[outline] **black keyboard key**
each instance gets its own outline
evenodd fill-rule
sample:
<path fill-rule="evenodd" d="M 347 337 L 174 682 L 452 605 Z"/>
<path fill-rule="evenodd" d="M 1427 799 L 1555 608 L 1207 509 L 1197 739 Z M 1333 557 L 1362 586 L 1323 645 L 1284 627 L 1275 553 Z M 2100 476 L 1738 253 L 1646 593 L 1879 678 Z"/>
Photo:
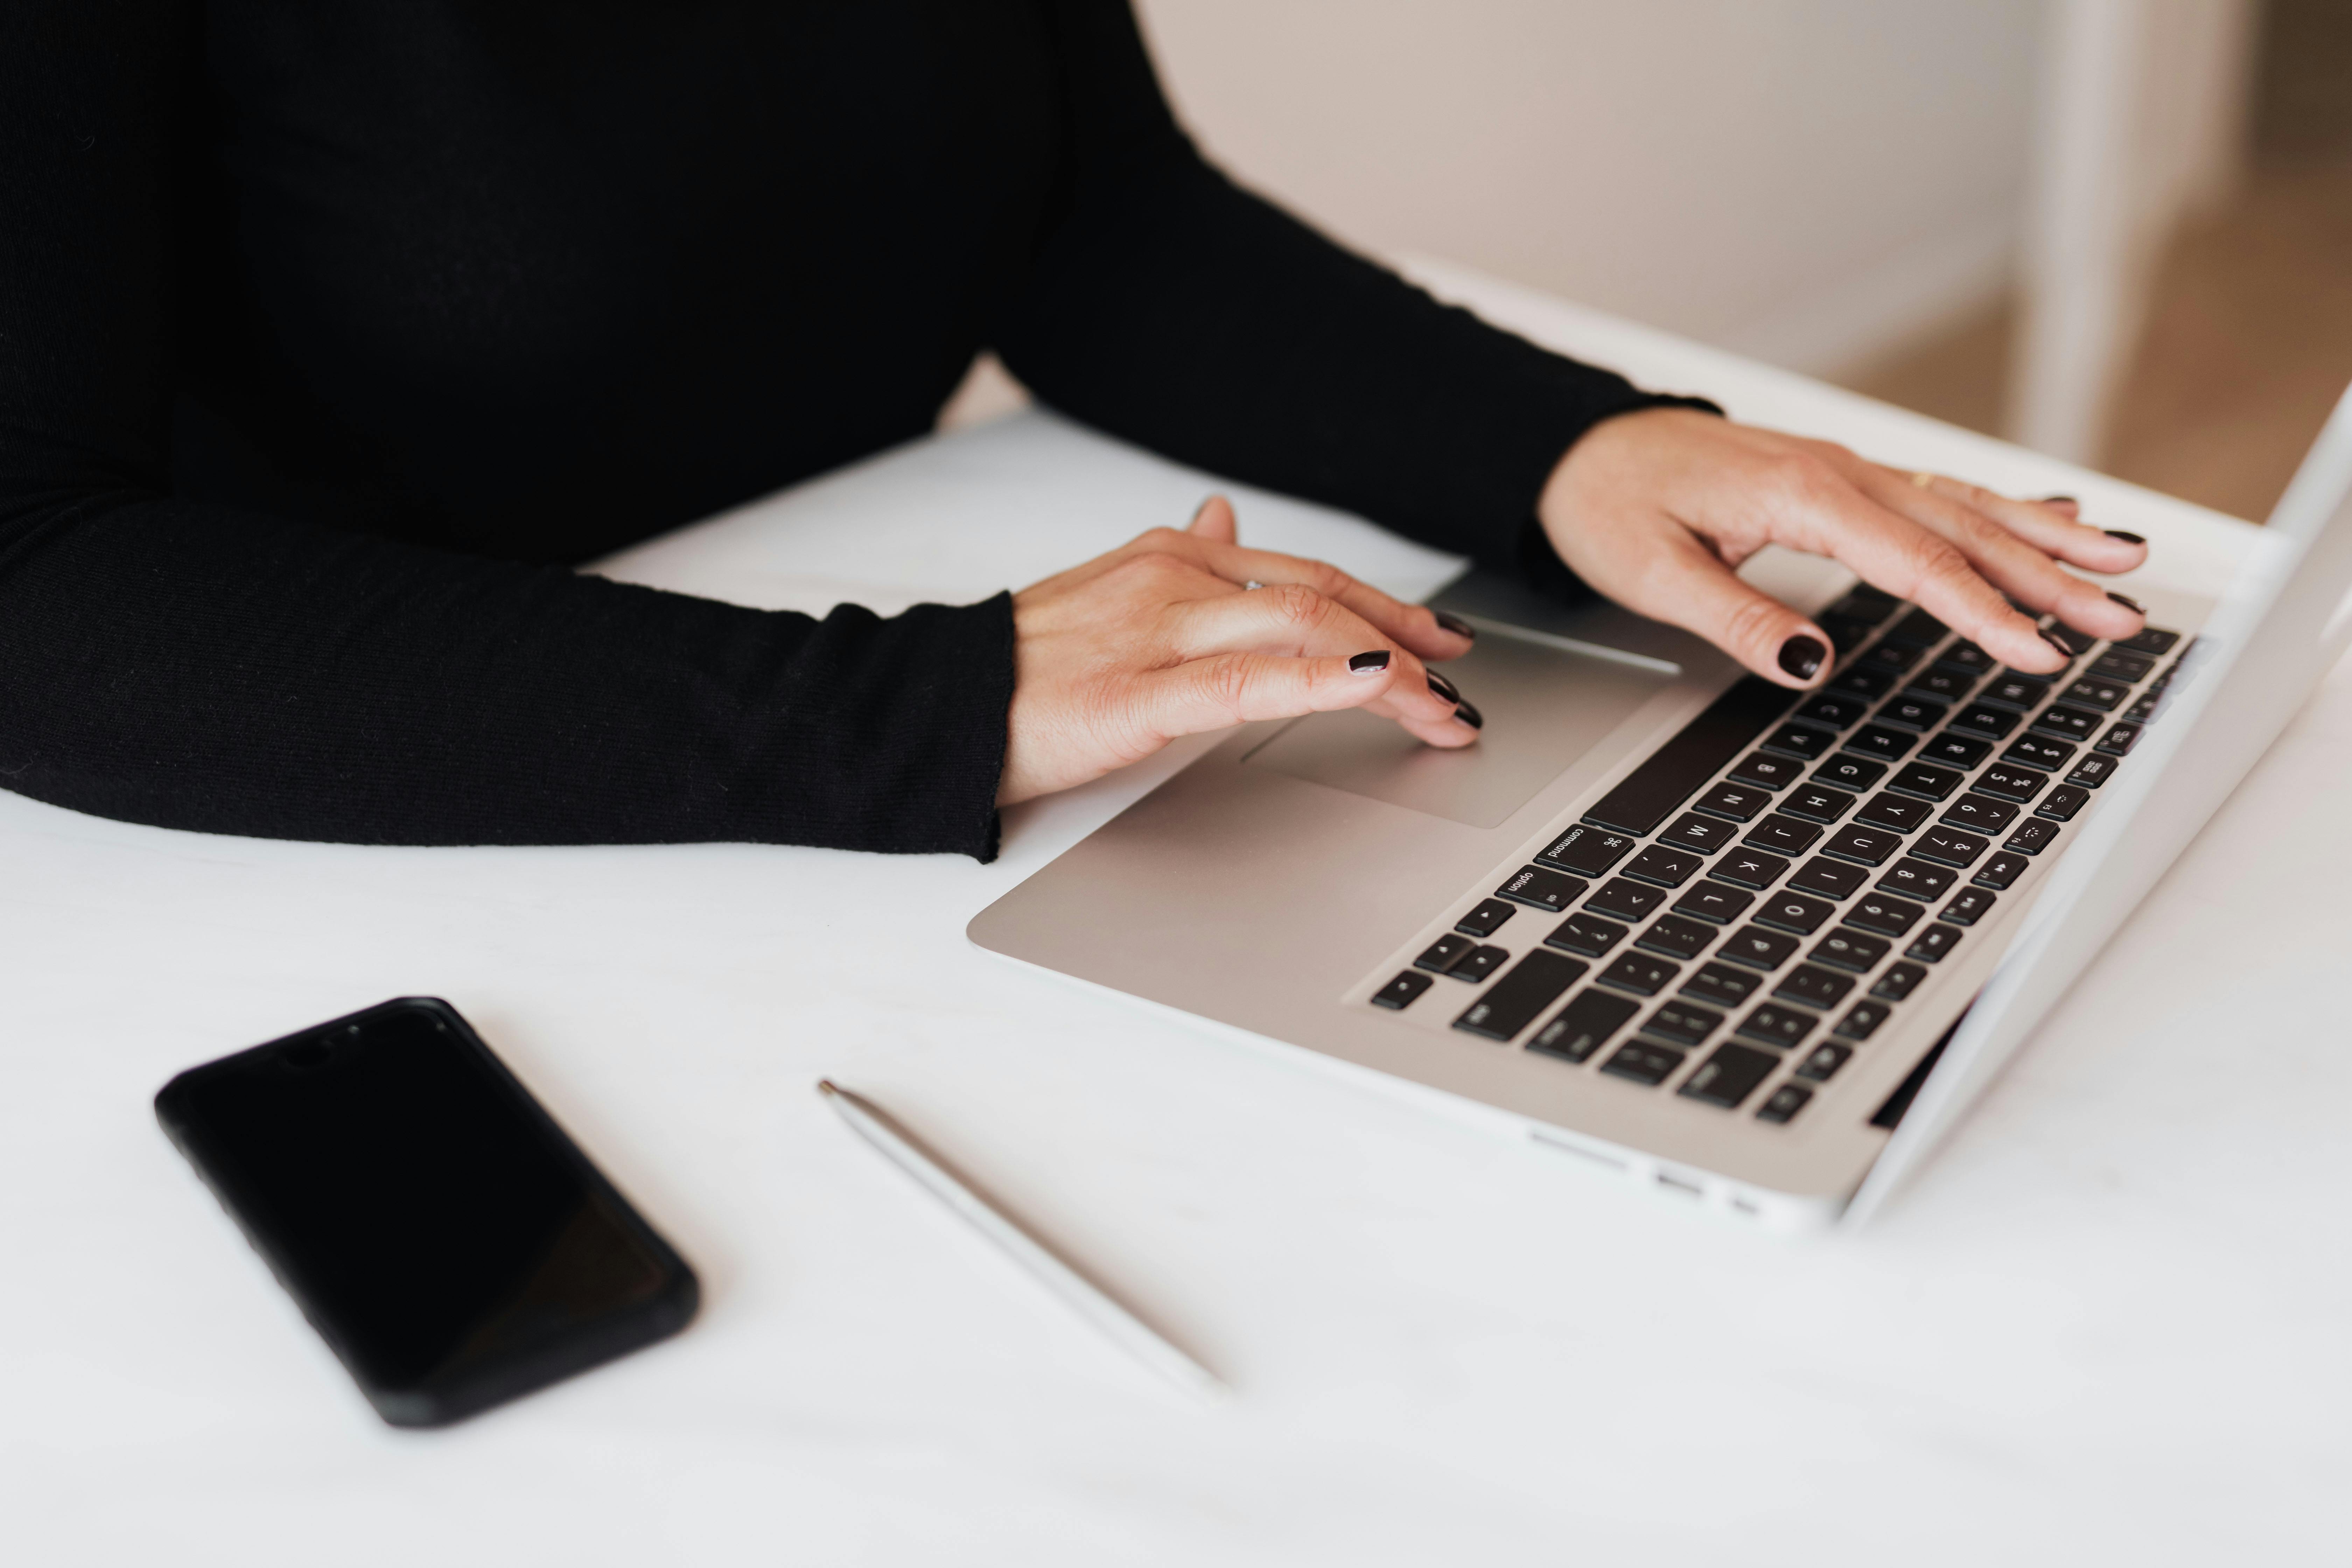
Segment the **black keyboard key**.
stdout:
<path fill-rule="evenodd" d="M 1837 1005 L 1852 989 L 1855 983 L 1853 977 L 1808 964 L 1799 966 L 1780 980 L 1775 987 L 1774 995 L 1780 1000 L 1820 1010 L 1826 1010 Z"/>
<path fill-rule="evenodd" d="M 1833 903 L 1784 890 L 1766 900 L 1755 917 L 1759 922 L 1801 935 L 1810 935 L 1836 914 Z"/>
<path fill-rule="evenodd" d="M 1897 760 L 1909 752 L 1916 741 L 1917 736 L 1874 722 L 1865 726 L 1846 738 L 1843 743 L 1847 750 L 1874 760 L 1887 762 Z"/>
<path fill-rule="evenodd" d="M 2003 752 L 2002 761 L 2007 763 L 2031 769 L 2053 771 L 2063 766 L 2077 748 L 2072 743 L 2031 734 L 2017 738 Z"/>
<path fill-rule="evenodd" d="M 1601 919 L 1588 912 L 1579 912 L 1570 916 L 1544 939 L 1544 945 L 1594 957 L 1602 956 L 1626 935 L 1629 928 L 1622 924 Z"/>
<path fill-rule="evenodd" d="M 1995 661 L 1979 647 L 1969 640 L 1952 644 L 1938 654 L 1936 663 L 1979 677 L 1993 669 Z"/>
<path fill-rule="evenodd" d="M 1685 1058 L 1685 1052 L 1638 1039 L 1624 1046 L 1601 1065 L 1600 1071 L 1651 1087 L 1662 1083 L 1680 1067 Z"/>
<path fill-rule="evenodd" d="M 1444 973 L 1477 945 L 1466 937 L 1450 934 L 1439 937 L 1437 941 L 1412 961 L 1415 968 L 1435 973 Z"/>
<path fill-rule="evenodd" d="M 2002 851 L 1991 857 L 1969 879 L 1975 885 L 1999 890 L 2008 889 L 2031 863 L 2024 856 Z"/>
<path fill-rule="evenodd" d="M 1975 767 L 1990 751 L 1990 742 L 1969 735 L 1958 734 L 1948 730 L 1928 741 L 1919 752 L 1920 759 L 1964 769 Z"/>
<path fill-rule="evenodd" d="M 1897 860 L 1877 881 L 1877 889 L 1914 900 L 1931 900 L 1942 895 L 1957 879 L 1958 872 L 1916 858 L 1907 857 Z"/>
<path fill-rule="evenodd" d="M 1620 878 L 1612 879 L 1587 900 L 1586 910 L 1629 921 L 1637 921 L 1646 919 L 1664 903 L 1667 895 L 1662 890 Z"/>
<path fill-rule="evenodd" d="M 1787 870 L 1790 862 L 1784 858 L 1745 848 L 1730 851 L 1710 869 L 1713 877 L 1748 888 L 1759 889 L 1769 885 Z"/>
<path fill-rule="evenodd" d="M 1725 1008 L 1734 1007 L 1745 1002 L 1762 982 L 1759 977 L 1747 971 L 1717 962 L 1708 962 L 1694 973 L 1680 987 L 1681 994 Z"/>
<path fill-rule="evenodd" d="M 2003 849 L 2029 855 L 2039 855 L 2056 842 L 2061 830 L 2056 824 L 2043 819 L 2032 818 L 2021 823 L 2003 843 Z"/>
<path fill-rule="evenodd" d="M 1727 924 L 1740 916 L 1754 900 L 1754 893 L 1707 878 L 1692 886 L 1671 906 L 1677 914 L 1717 924 Z"/>
<path fill-rule="evenodd" d="M 2065 782 L 2070 784 L 2093 789 L 2099 787 L 2112 775 L 2117 764 L 2114 757 L 2095 752 L 2082 757 L 2065 775 Z"/>
<path fill-rule="evenodd" d="M 1873 626 L 1884 621 L 1900 606 L 1901 601 L 1884 592 L 1866 584 L 1858 584 L 1823 613 L 1849 616 L 1864 621 Z"/>
<path fill-rule="evenodd" d="M 2104 712 L 2112 712 L 2130 697 L 2129 684 L 2097 677 L 2085 677 L 2074 681 L 2061 695 L 2061 700 L 2074 705 L 2095 709 Z"/>
<path fill-rule="evenodd" d="M 1732 841 L 1737 829 L 1722 820 L 1692 813 L 1685 813 L 1658 835 L 1658 843 L 1673 845 L 1678 848 L 1702 855 L 1713 854 Z"/>
<path fill-rule="evenodd" d="M 1824 1041 L 1808 1052 L 1793 1069 L 1793 1076 L 1814 1081 L 1825 1081 L 1833 1076 L 1852 1056 L 1851 1047 Z"/>
<path fill-rule="evenodd" d="M 1907 691 L 1880 707 L 1874 717 L 1878 722 L 1916 731 L 1926 731 L 1939 723 L 1948 710 L 1948 704 Z"/>
<path fill-rule="evenodd" d="M 2029 801 L 2050 782 L 2047 774 L 2035 770 L 2001 763 L 1986 769 L 1974 784 L 1975 790 L 2003 799 L 2020 803 Z"/>
<path fill-rule="evenodd" d="M 1939 921 L 1925 926 L 1905 950 L 1905 958 L 1929 963 L 1938 962 L 1957 946 L 1962 933 L 1960 928 Z"/>
<path fill-rule="evenodd" d="M 2005 737 L 2017 727 L 2021 716 L 2013 710 L 1989 705 L 1980 701 L 1969 704 L 1959 710 L 1951 721 L 1950 732 L 1958 732 L 1977 739 L 1996 741 Z"/>
<path fill-rule="evenodd" d="M 1679 970 L 1677 965 L 1646 954 L 1628 952 L 1612 963 L 1596 977 L 1597 983 L 1644 996 L 1654 995 L 1673 985 Z"/>
<path fill-rule="evenodd" d="M 1811 1099 L 1811 1091 L 1794 1083 L 1784 1083 L 1769 1096 L 1756 1113 L 1757 1120 L 1773 1124 L 1784 1124 L 1792 1120 Z"/>
<path fill-rule="evenodd" d="M 1863 887 L 1867 878 L 1867 872 L 1838 861 L 1817 857 L 1808 862 L 1790 881 L 1789 887 L 1842 900 Z"/>
<path fill-rule="evenodd" d="M 1373 1005 L 1391 1010 L 1402 1010 L 1425 993 L 1433 983 L 1430 975 L 1409 971 L 1400 973 L 1370 998 Z"/>
<path fill-rule="evenodd" d="M 2096 743 L 2095 752 L 2118 756 L 2127 755 L 2139 738 L 2142 726 L 2137 722 L 2124 721 L 2112 724 Z"/>
<path fill-rule="evenodd" d="M 1523 868 L 1496 889 L 1495 897 L 1555 913 L 1562 912 L 1591 886 L 1585 879 L 1531 866 Z"/>
<path fill-rule="evenodd" d="M 1466 936 L 1481 939 L 1490 936 L 1511 918 L 1515 911 L 1512 905 L 1498 899 L 1488 899 L 1482 901 L 1455 923 L 1454 930 Z"/>
<path fill-rule="evenodd" d="M 1962 868 L 1968 868 L 1990 847 L 1990 840 L 1955 829 L 1938 826 L 1927 829 L 1912 847 L 1912 852 L 1919 858 Z"/>
<path fill-rule="evenodd" d="M 1634 847 L 1634 839 L 1626 834 L 1580 825 L 1571 826 L 1536 858 L 1539 861 L 1590 879 L 1601 877 Z"/>
<path fill-rule="evenodd" d="M 1941 642 L 1949 632 L 1949 626 L 1926 610 L 1916 608 L 1887 631 L 1887 640 L 1914 643 L 1924 648 Z"/>
<path fill-rule="evenodd" d="M 2149 626 L 2132 637 L 2120 640 L 2112 645 L 2115 648 L 2159 657 L 2169 650 L 2179 641 L 2179 633 Z"/>
<path fill-rule="evenodd" d="M 2025 710 L 2036 707 L 2047 697 L 2051 685 L 2050 680 L 2009 671 L 1989 683 L 1978 693 L 1979 700 Z"/>
<path fill-rule="evenodd" d="M 1837 675 L 1826 684 L 1825 689 L 1874 700 L 1885 695 L 1894 689 L 1897 677 L 1892 672 L 1856 665 Z"/>
<path fill-rule="evenodd" d="M 1635 938 L 1635 946 L 1679 960 L 1687 960 L 1696 956 L 1711 943 L 1717 932 L 1706 924 L 1676 915 L 1667 915 L 1661 918 Z"/>
<path fill-rule="evenodd" d="M 1759 752 L 1750 754 L 1731 771 L 1730 778 L 1736 782 L 1776 791 L 1797 780 L 1803 772 L 1802 764 L 1788 758 Z"/>
<path fill-rule="evenodd" d="M 2046 637 L 2058 643 L 2077 658 L 2087 651 L 2100 640 L 2089 634 L 2065 625 L 2053 618 L 2042 628 Z"/>
<path fill-rule="evenodd" d="M 1842 755 L 1826 761 L 1814 770 L 1811 775 L 1812 782 L 1857 794 L 1865 792 L 1874 785 L 1887 770 L 1886 764 L 1854 756 Z"/>
<path fill-rule="evenodd" d="M 1790 815 L 1822 824 L 1834 822 L 1854 805 L 1856 797 L 1843 791 L 1809 784 L 1799 786 L 1780 804 L 1780 809 Z"/>
<path fill-rule="evenodd" d="M 1538 951 L 1530 952 L 1454 1021 L 1454 1028 L 1496 1040 L 1508 1041 L 1521 1032 L 1587 971 L 1586 963 L 1554 952 Z"/>
<path fill-rule="evenodd" d="M 1857 1041 L 1866 1041 L 1892 1013 L 1891 1007 L 1880 1002 L 1865 1000 L 1856 1004 L 1832 1029 L 1832 1035 Z"/>
<path fill-rule="evenodd" d="M 1926 914 L 1924 906 L 1883 891 L 1874 891 L 1856 901 L 1845 917 L 1848 922 L 1863 930 L 1891 937 L 1903 935 Z M 1908 865 L 1919 866 L 1924 863 L 1907 860 L 1897 862 L 1897 868 Z"/>
<path fill-rule="evenodd" d="M 2149 721 L 2155 717 L 2162 700 L 2162 693 L 2155 693 L 2142 698 L 2125 710 L 2124 717 L 2128 721 L 2144 724 Z"/>
<path fill-rule="evenodd" d="M 1694 804 L 1696 810 L 1738 822 L 1747 822 L 1770 805 L 1771 796 L 1766 792 L 1736 784 L 1721 783 L 1704 794 Z"/>
<path fill-rule="evenodd" d="M 1528 1049 L 1574 1063 L 1582 1063 L 1590 1058 L 1636 1014 L 1640 1005 L 1625 998 L 1589 989 L 1574 997 L 1564 1009 L 1529 1038 Z"/>
<path fill-rule="evenodd" d="M 1955 924 L 1965 926 L 1974 925 L 1990 914 L 1996 903 L 1996 895 L 1989 891 L 1971 888 L 1962 889 L 1937 914 L 1937 919 Z"/>
<path fill-rule="evenodd" d="M 1865 973 L 1884 958 L 1890 947 L 1889 942 L 1858 931 L 1841 928 L 1831 932 L 1816 944 L 1808 956 L 1813 962 L 1860 973 Z"/>
<path fill-rule="evenodd" d="M 1832 732 L 1808 725 L 1788 723 L 1775 730 L 1760 742 L 1765 750 L 1779 752 L 1807 762 L 1818 761 L 1836 745 L 1836 738 Z"/>
<path fill-rule="evenodd" d="M 1944 824 L 1985 835 L 1998 834 L 2018 816 L 2020 808 L 2016 804 L 1973 792 L 1962 795 L 1945 810 L 1938 820 Z"/>
<path fill-rule="evenodd" d="M 1585 813 L 1586 823 L 1640 836 L 1648 834 L 1677 810 L 1723 766 L 1783 715 L 1791 698 L 1788 689 L 1751 676 L 1736 683 Z"/>
<path fill-rule="evenodd" d="M 2144 679 L 2155 667 L 2155 658 L 2129 650 L 2123 645 L 2116 645 L 2090 664 L 2087 672 L 2090 676 L 2133 684 Z"/>
<path fill-rule="evenodd" d="M 1482 984 L 1509 960 L 1509 952 L 1496 946 L 1479 945 L 1464 953 L 1445 973 L 1447 976 L 1474 984 Z"/>
<path fill-rule="evenodd" d="M 1916 672 L 1909 678 L 1906 689 L 1911 693 L 1946 705 L 1964 699 L 1976 683 L 1976 677 L 1939 663 L 1925 670 Z"/>
<path fill-rule="evenodd" d="M 1870 996 L 1892 1002 L 1900 1002 L 1907 998 L 1927 974 L 1927 971 L 1919 964 L 1899 963 L 1891 966 L 1871 988 Z"/>
<path fill-rule="evenodd" d="M 1897 835 L 1880 829 L 1851 826 L 1833 836 L 1823 847 L 1824 853 L 1874 867 L 1878 866 L 1903 848 L 1903 841 Z"/>
<path fill-rule="evenodd" d="M 1868 705 L 1853 696 L 1832 692 L 1818 692 L 1795 710 L 1794 717 L 1806 722 L 1824 726 L 1832 730 L 1843 730 L 1858 721 L 1868 710 Z"/>
<path fill-rule="evenodd" d="M 1782 1047 L 1793 1047 L 1808 1037 L 1819 1021 L 1816 1016 L 1795 1008 L 1777 1004 L 1767 1004 L 1753 1010 L 1741 1020 L 1736 1032 L 1742 1036 Z"/>
<path fill-rule="evenodd" d="M 2070 821 L 2092 797 L 2087 791 L 2078 786 L 2069 784 L 2058 786 L 2035 810 L 2036 815 L 2062 822 Z"/>
<path fill-rule="evenodd" d="M 1821 835 L 1822 827 L 1785 816 L 1776 814 L 1766 817 L 1750 829 L 1742 841 L 1748 847 L 1785 856 L 1792 856 L 1806 850 Z"/>
<path fill-rule="evenodd" d="M 1898 833 L 1907 833 L 1925 824 L 1933 813 L 1934 807 L 1916 799 L 1886 792 L 1882 792 L 1871 799 L 1856 815 L 1856 822 Z"/>
<path fill-rule="evenodd" d="M 1775 970 L 1794 953 L 1799 944 L 1796 938 L 1749 924 L 1727 938 L 1717 957 L 1768 973 Z"/>
<path fill-rule="evenodd" d="M 1727 1110 L 1738 1108 L 1777 1067 L 1778 1058 L 1766 1053 L 1735 1044 L 1727 1044 L 1717 1049 L 1679 1089 L 1677 1094 Z"/>
<path fill-rule="evenodd" d="M 1961 773 L 1923 763 L 1914 763 L 1897 771 L 1887 787 L 1938 803 L 1948 797 L 1962 780 Z"/>
<path fill-rule="evenodd" d="M 2032 728 L 2075 742 L 2084 740 L 2095 732 L 2101 721 L 2100 715 L 2092 711 L 2054 703 L 2034 717 Z"/>
<path fill-rule="evenodd" d="M 1859 667 L 1893 674 L 1900 674 L 1917 662 L 1925 651 L 1924 647 L 1916 643 L 1882 641 L 1863 656 L 1858 662 Z"/>
<path fill-rule="evenodd" d="M 1841 655 L 1850 651 L 1866 638 L 1871 629 L 1871 623 L 1855 618 L 1825 612 L 1816 617 L 1816 623 L 1827 635 L 1833 648 Z"/>
<path fill-rule="evenodd" d="M 1695 1047 L 1703 1043 L 1723 1022 L 1724 1014 L 1677 1001 L 1669 1001 L 1661 1005 L 1642 1026 L 1643 1031 L 1684 1047 Z"/>

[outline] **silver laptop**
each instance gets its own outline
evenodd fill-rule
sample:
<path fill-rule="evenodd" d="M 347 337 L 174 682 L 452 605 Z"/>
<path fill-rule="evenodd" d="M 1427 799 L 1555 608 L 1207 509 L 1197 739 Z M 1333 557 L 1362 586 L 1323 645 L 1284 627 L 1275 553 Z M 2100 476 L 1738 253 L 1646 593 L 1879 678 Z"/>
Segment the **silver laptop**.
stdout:
<path fill-rule="evenodd" d="M 1834 677 L 1810 695 L 1755 680 L 1702 641 L 1605 604 L 1568 610 L 1474 572 L 1433 600 L 1479 626 L 1477 649 L 1454 667 L 1489 720 L 1477 747 L 1439 752 L 1375 718 L 1348 711 L 1244 728 L 979 914 L 968 932 L 984 949 L 1343 1064 L 1644 1185 L 1785 1228 L 1860 1221 L 1920 1163 L 2275 737 L 2352 635 L 2352 395 L 2348 393 L 2218 598 L 2147 590 L 2148 630 L 2110 644 L 2053 626 L 2075 655 L 2055 677 L 2007 671 L 1926 613 L 1863 586 L 1830 562 L 1781 554 L 1759 584 L 1820 619 L 1840 647 Z"/>

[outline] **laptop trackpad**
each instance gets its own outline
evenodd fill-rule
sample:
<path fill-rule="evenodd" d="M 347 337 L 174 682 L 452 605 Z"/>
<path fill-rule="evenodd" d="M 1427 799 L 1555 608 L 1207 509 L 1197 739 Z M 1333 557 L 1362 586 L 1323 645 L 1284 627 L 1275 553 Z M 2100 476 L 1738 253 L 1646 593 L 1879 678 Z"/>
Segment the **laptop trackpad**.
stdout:
<path fill-rule="evenodd" d="M 1676 677 L 1668 668 L 1569 652 L 1489 630 L 1470 655 L 1442 667 L 1487 720 L 1477 744 L 1461 751 L 1425 747 L 1390 721 L 1354 710 L 1312 715 L 1292 722 L 1246 756 L 1244 763 L 1482 828 L 1496 826 L 1612 732 Z"/>

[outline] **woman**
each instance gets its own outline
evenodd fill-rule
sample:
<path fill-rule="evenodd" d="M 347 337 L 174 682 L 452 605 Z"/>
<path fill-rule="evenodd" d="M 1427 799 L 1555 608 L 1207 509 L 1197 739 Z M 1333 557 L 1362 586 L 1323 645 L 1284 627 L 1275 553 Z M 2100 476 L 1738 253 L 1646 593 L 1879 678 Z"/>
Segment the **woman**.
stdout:
<path fill-rule="evenodd" d="M 1728 568 L 1769 540 L 1836 556 L 2029 671 L 2060 662 L 2002 595 L 2104 637 L 2138 630 L 2134 608 L 2058 569 L 2129 570 L 2143 547 L 2041 506 L 1889 472 L 1833 447 L 1734 426 L 1705 404 L 1648 395 L 1446 309 L 1226 182 L 1174 126 L 1121 0 L 887 0 L 688 5 L 349 0 L 331 6 L 16 0 L 0 32 L 0 778 L 24 795 L 115 817 L 208 831 L 391 844 L 746 840 L 992 856 L 999 805 L 1098 776 L 1185 732 L 1314 710 L 1366 705 L 1441 747 L 1470 743 L 1477 715 L 1427 664 L 1466 650 L 1467 631 L 1307 562 L 1242 550 L 1223 506 L 1014 595 L 884 619 L 845 606 L 820 622 L 611 584 L 565 567 L 919 434 L 983 345 L 1053 406 L 1183 461 L 1353 510 L 1420 540 L 1571 589 L 1576 580 L 1707 637 L 1784 686 L 1816 683 L 1828 652 L 1819 627 L 1740 585 Z"/>

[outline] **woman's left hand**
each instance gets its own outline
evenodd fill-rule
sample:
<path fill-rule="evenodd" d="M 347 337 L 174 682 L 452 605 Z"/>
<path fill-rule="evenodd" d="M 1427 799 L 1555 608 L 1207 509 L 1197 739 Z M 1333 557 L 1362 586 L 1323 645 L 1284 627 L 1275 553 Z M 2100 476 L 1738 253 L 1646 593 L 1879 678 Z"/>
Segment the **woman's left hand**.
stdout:
<path fill-rule="evenodd" d="M 2061 568 L 2062 562 L 2103 574 L 2126 573 L 2146 559 L 2144 541 L 2081 524 L 2070 500 L 2017 500 L 1945 477 L 1915 475 L 1871 462 L 1838 445 L 1746 426 L 1695 409 L 1656 408 L 1614 416 L 1586 431 L 1553 470 L 1538 510 L 1550 542 L 1568 566 L 1593 588 L 1633 610 L 1705 636 L 1755 672 L 1787 687 L 1808 688 L 1825 677 L 1833 656 L 1819 626 L 1738 579 L 1734 569 L 1769 542 L 1834 558 L 1882 590 L 1917 604 L 2011 668 L 2037 674 L 2063 668 L 2066 659 L 2003 595 L 2097 637 L 2129 637 L 2146 624 L 2137 605 Z"/>

